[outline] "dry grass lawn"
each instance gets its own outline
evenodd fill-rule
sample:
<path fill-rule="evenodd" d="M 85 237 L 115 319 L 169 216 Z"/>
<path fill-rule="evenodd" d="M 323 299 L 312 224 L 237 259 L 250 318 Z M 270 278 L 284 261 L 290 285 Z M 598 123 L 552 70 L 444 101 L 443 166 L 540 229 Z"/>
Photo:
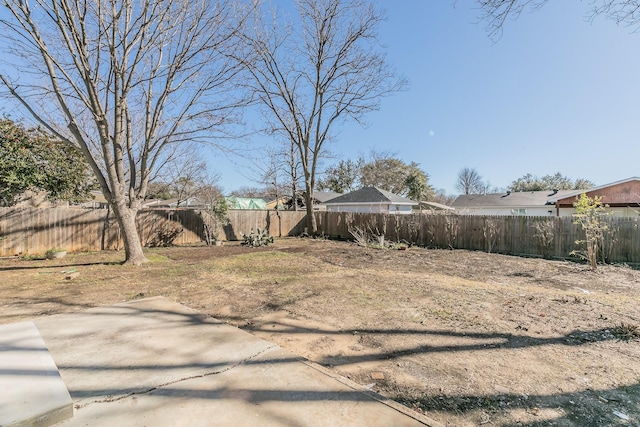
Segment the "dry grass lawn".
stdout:
<path fill-rule="evenodd" d="M 118 264 L 123 255 L 115 252 L 70 254 L 62 260 L 0 259 L 0 323 L 7 323 L 161 294 L 242 328 L 327 367 L 425 414 L 447 426 L 640 426 L 640 272 L 624 266 L 604 266 L 594 273 L 583 264 L 462 251 L 431 250 L 414 248 L 405 251 L 362 248 L 351 243 L 319 240 L 283 239 L 268 248 L 251 249 L 232 244 L 220 247 L 157 248 L 148 250 L 149 264 L 137 268 Z M 78 276 L 68 280 L 64 276 L 78 272 Z"/>

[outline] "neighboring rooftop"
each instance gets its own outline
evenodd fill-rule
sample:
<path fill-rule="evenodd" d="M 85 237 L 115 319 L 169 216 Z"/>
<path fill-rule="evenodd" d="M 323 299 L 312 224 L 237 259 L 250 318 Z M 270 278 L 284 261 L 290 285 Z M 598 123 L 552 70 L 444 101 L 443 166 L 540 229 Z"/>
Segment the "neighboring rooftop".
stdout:
<path fill-rule="evenodd" d="M 562 190 L 558 191 L 554 190 L 548 191 L 510 192 L 486 194 L 459 195 L 452 205 L 455 208 L 493 206 L 501 207 L 530 206 L 538 206 L 553 205 L 559 199 L 564 198 L 576 193 L 576 190 Z"/>
<path fill-rule="evenodd" d="M 328 191 L 314 191 L 313 194 L 315 200 L 320 203 L 325 203 L 328 201 L 341 196 L 343 195 L 340 193 Z"/>
<path fill-rule="evenodd" d="M 590 196 L 596 196 L 600 197 L 602 202 L 611 206 L 638 205 L 640 201 L 640 177 L 631 177 L 629 178 L 591 188 L 586 190 L 575 190 L 570 194 L 558 198 L 558 205 L 571 205 L 580 194 L 585 193 Z"/>
<path fill-rule="evenodd" d="M 327 204 L 344 204 L 365 203 L 369 204 L 374 203 L 388 203 L 399 204 L 416 205 L 419 204 L 409 199 L 375 187 L 364 187 L 364 188 L 345 194 L 330 200 Z"/>
<path fill-rule="evenodd" d="M 228 205 L 229 209 L 258 210 L 262 210 L 266 209 L 267 204 L 265 200 L 261 198 L 250 198 L 236 197 L 230 196 L 225 198 Z"/>
<path fill-rule="evenodd" d="M 420 204 L 420 208 L 436 210 L 448 211 L 452 211 L 456 209 L 455 208 L 450 206 L 435 202 L 427 201 L 421 201 Z"/>

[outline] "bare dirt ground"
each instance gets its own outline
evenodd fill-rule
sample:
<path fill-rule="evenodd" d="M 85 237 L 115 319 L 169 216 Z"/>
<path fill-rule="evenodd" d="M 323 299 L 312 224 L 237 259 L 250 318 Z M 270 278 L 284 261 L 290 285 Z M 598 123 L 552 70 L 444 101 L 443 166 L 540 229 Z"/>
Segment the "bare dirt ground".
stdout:
<path fill-rule="evenodd" d="M 69 254 L 66 258 L 54 261 L 14 258 L 0 260 L 0 324 L 161 294 L 235 325 L 335 371 L 423 413 L 445 426 L 640 426 L 640 272 L 624 266 L 603 266 L 595 272 L 578 263 L 522 258 L 476 252 L 410 248 L 406 251 L 363 248 L 351 243 L 319 240 L 283 239 L 268 248 L 250 249 L 233 243 L 220 247 L 157 248 L 146 251 L 151 262 L 141 268 L 120 265 L 121 253 Z M 80 273 L 69 280 L 64 276 Z"/>

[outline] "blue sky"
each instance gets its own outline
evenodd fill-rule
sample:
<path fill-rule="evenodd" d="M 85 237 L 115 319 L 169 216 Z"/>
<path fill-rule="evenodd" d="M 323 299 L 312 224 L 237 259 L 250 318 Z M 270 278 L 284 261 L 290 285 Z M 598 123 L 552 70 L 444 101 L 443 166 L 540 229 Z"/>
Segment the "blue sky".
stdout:
<path fill-rule="evenodd" d="M 493 187 L 505 187 L 527 172 L 539 176 L 559 172 L 572 178 L 586 178 L 600 185 L 640 174 L 640 34 L 599 16 L 591 23 L 587 18 L 589 6 L 587 1 L 551 0 L 539 11 L 523 13 L 518 20 L 507 22 L 501 39 L 495 42 L 488 37 L 474 0 L 377 0 L 389 17 L 380 29 L 380 39 L 385 45 L 389 63 L 411 82 L 409 89 L 384 99 L 380 110 L 367 115 L 368 126 L 364 128 L 354 123 L 341 126 L 330 149 L 335 159 L 326 161 L 326 165 L 368 154 L 373 150 L 394 152 L 406 162 L 415 161 L 429 174 L 431 185 L 453 195 L 457 172 L 464 167 L 475 168 Z M 244 186 L 257 186 L 255 168 L 246 158 L 225 155 L 210 148 L 203 148 L 202 156 L 221 177 L 220 184 L 227 193 Z M 264 155 L 263 139 L 256 137 L 253 144 L 240 144 L 235 147 L 258 156 Z M 290 4 L 289 0 L 277 0 L 276 5 Z M 8 104 L 0 107 L 0 112 L 11 110 Z"/>
<path fill-rule="evenodd" d="M 521 15 L 518 20 L 507 22 L 501 39 L 495 42 L 488 37 L 473 1 L 380 0 L 379 4 L 387 11 L 388 19 L 380 29 L 380 38 L 387 46 L 388 61 L 411 82 L 410 89 L 383 100 L 381 109 L 367 116 L 368 125 L 365 129 L 356 124 L 342 126 L 330 148 L 336 159 L 356 158 L 373 150 L 393 151 L 403 160 L 417 162 L 430 176 L 431 185 L 456 195 L 454 185 L 458 171 L 465 166 L 475 168 L 495 187 L 505 187 L 527 172 L 540 176 L 559 172 L 572 178 L 587 178 L 599 185 L 639 175 L 640 145 L 640 35 L 601 17 L 588 21 L 588 3 L 577 1 L 553 0 L 538 11 Z M 220 183 L 227 192 L 244 185 L 256 186 L 236 164 L 221 160 L 211 165 L 222 174 Z"/>

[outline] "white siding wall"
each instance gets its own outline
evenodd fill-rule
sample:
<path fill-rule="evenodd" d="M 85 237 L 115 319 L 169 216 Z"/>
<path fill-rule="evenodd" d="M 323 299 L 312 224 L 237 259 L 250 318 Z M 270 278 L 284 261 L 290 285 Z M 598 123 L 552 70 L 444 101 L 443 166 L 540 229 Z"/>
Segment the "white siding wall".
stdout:
<path fill-rule="evenodd" d="M 349 205 L 343 204 L 345 205 L 327 205 L 327 211 L 334 212 L 343 212 L 366 213 L 388 213 L 388 205 L 367 205 L 359 204 Z"/>
<path fill-rule="evenodd" d="M 627 207 L 610 207 L 612 208 L 607 208 L 607 211 L 612 211 L 614 217 L 638 217 L 640 214 L 640 207 L 633 208 Z"/>
<path fill-rule="evenodd" d="M 357 204 L 349 205 L 345 204 L 343 205 L 326 205 L 326 210 L 332 212 L 343 212 L 366 213 L 378 213 L 401 214 L 412 214 L 412 206 L 400 205 L 376 204 Z"/>
<path fill-rule="evenodd" d="M 512 208 L 456 208 L 456 213 L 463 215 L 494 215 L 498 216 L 505 215 L 512 215 Z M 612 207 L 605 210 L 611 212 L 613 217 L 638 217 L 640 214 L 640 207 L 636 208 L 622 207 Z M 526 216 L 556 216 L 556 210 L 555 206 L 549 206 L 547 207 L 537 207 L 519 208 L 522 209 L 526 209 Z M 575 212 L 575 208 L 560 208 L 559 212 L 559 216 L 572 216 Z"/>
<path fill-rule="evenodd" d="M 612 207 L 604 209 L 608 212 L 612 212 L 612 217 L 638 217 L 640 214 L 640 208 L 618 207 Z M 575 208 L 560 208 L 560 216 L 572 216 L 575 212 Z"/>
<path fill-rule="evenodd" d="M 413 208 L 412 206 L 402 205 L 392 205 L 392 208 L 395 209 L 395 213 L 398 214 L 412 214 L 413 212 Z"/>
<path fill-rule="evenodd" d="M 517 209 L 526 209 L 526 216 L 556 216 L 556 210 L 555 206 L 546 206 L 544 207 L 527 207 L 511 208 L 497 207 L 475 208 L 456 208 L 456 213 L 464 215 L 488 215 L 503 216 L 514 215 L 513 211 Z"/>

